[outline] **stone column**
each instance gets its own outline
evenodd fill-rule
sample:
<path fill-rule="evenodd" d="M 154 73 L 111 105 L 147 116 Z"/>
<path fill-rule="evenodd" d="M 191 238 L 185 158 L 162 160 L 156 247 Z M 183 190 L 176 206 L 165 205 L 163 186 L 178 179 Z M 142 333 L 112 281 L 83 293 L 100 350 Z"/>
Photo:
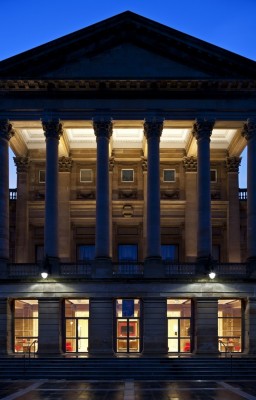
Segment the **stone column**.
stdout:
<path fill-rule="evenodd" d="M 246 138 L 247 142 L 247 259 L 252 262 L 256 262 L 256 203 L 256 137 L 256 120 L 248 119 L 243 128 L 242 135 Z"/>
<path fill-rule="evenodd" d="M 238 178 L 239 168 L 241 161 L 241 157 L 227 157 L 226 163 L 228 179 L 227 183 L 228 201 L 229 206 L 228 211 L 228 219 L 227 223 L 228 229 L 228 262 L 233 263 L 241 263 L 241 253 L 240 230 L 240 218 L 239 195 L 239 190 Z"/>
<path fill-rule="evenodd" d="M 57 355 L 61 353 L 61 323 L 60 319 L 61 313 L 61 304 L 59 299 L 39 299 L 38 306 L 39 331 L 38 334 L 38 352 L 40 355 L 47 354 Z"/>
<path fill-rule="evenodd" d="M 245 322 L 244 343 L 244 351 L 246 354 L 253 355 L 255 356 L 256 352 L 256 298 L 248 298 L 245 309 Z"/>
<path fill-rule="evenodd" d="M 198 164 L 197 173 L 197 216 L 198 220 L 197 225 L 197 255 L 198 261 L 204 261 L 210 259 L 212 251 L 212 238 L 211 215 L 211 203 L 210 180 L 210 138 L 214 124 L 214 122 L 210 120 L 197 119 L 193 127 L 193 134 L 197 140 L 197 151 L 198 155 L 197 160 Z"/>
<path fill-rule="evenodd" d="M 12 352 L 11 346 L 12 340 L 12 317 L 11 312 L 10 303 L 7 298 L 4 298 L 0 299 L 0 355 L 4 356 L 11 352 Z"/>
<path fill-rule="evenodd" d="M 147 200 L 146 202 L 147 194 L 147 161 L 143 156 L 142 161 L 143 181 L 143 259 L 145 259 L 147 255 L 147 209 Z"/>
<path fill-rule="evenodd" d="M 43 120 L 42 123 L 43 128 L 46 139 L 46 173 L 45 196 L 45 217 L 44 240 L 44 250 L 45 254 L 49 259 L 52 264 L 57 261 L 59 256 L 58 241 L 59 243 L 58 216 L 58 171 L 59 167 L 58 162 L 58 148 L 60 136 L 62 133 L 62 126 L 59 120 L 55 119 L 51 119 L 47 120 Z"/>
<path fill-rule="evenodd" d="M 143 354 L 148 355 L 163 355 L 168 353 L 167 338 L 167 323 L 165 323 L 167 316 L 167 312 L 166 299 L 144 299 L 143 302 L 143 342 Z"/>
<path fill-rule="evenodd" d="M 72 164 L 72 159 L 64 156 L 59 159 L 59 183 L 58 187 L 59 209 L 59 256 L 62 262 L 70 262 L 70 233 L 71 229 L 70 222 L 70 175 Z"/>
<path fill-rule="evenodd" d="M 97 162 L 96 166 L 97 170 L 96 185 L 96 246 L 95 250 L 96 258 L 101 259 L 110 259 L 110 234 L 109 223 L 110 219 L 109 210 L 109 141 L 112 134 L 112 123 L 110 119 L 95 119 L 93 122 L 93 126 L 97 142 Z"/>
<path fill-rule="evenodd" d="M 90 334 L 89 341 L 89 353 L 92 355 L 113 355 L 113 303 L 112 299 L 90 299 L 90 326 L 89 330 Z"/>
<path fill-rule="evenodd" d="M 195 301 L 195 335 L 194 339 L 195 343 L 195 353 L 201 355 L 218 354 L 218 300 L 211 298 L 196 298 Z"/>
<path fill-rule="evenodd" d="M 113 224 L 112 220 L 113 210 L 112 200 L 113 198 L 113 173 L 115 162 L 114 157 L 110 157 L 112 158 L 109 161 L 109 221 L 110 249 L 110 256 L 112 259 L 113 253 Z"/>
<path fill-rule="evenodd" d="M 148 150 L 147 177 L 147 247 L 146 253 L 148 259 L 161 259 L 161 244 L 160 221 L 160 154 L 159 150 L 160 138 L 163 128 L 163 119 L 146 119 L 144 123 L 144 134 L 147 140 Z"/>
<path fill-rule="evenodd" d="M 185 171 L 185 191 L 186 195 L 185 218 L 185 248 L 186 262 L 195 262 L 197 258 L 197 159 L 192 156 L 190 157 L 184 157 L 183 162 L 184 167 Z"/>
<path fill-rule="evenodd" d="M 28 239 L 29 232 L 28 209 L 28 172 L 30 160 L 28 157 L 22 157 L 14 157 L 14 161 L 17 169 L 17 189 L 16 212 L 16 233 L 15 256 L 15 263 L 28 263 L 28 253 L 29 237 Z"/>
<path fill-rule="evenodd" d="M 1 119 L 0 122 L 0 185 L 0 264 L 6 263 L 9 259 L 9 152 L 8 154 L 9 146 L 9 141 L 14 133 L 11 125 L 7 119 Z M 3 272 L 5 271 L 0 271 L 0 276 Z"/>

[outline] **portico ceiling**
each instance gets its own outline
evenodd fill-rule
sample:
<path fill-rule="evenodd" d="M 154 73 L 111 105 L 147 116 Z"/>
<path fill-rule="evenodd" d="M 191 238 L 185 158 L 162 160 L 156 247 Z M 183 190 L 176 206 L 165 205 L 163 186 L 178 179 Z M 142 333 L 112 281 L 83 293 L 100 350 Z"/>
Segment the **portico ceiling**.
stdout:
<path fill-rule="evenodd" d="M 132 121 L 130 122 L 118 122 L 113 124 L 113 133 L 111 139 L 111 143 L 112 149 L 128 148 L 133 149 L 144 147 L 143 121 Z M 63 135 L 62 145 L 66 144 L 69 150 L 76 149 L 96 149 L 96 139 L 91 122 L 76 121 L 73 123 L 63 123 L 64 130 Z M 174 121 L 165 121 L 165 124 L 160 141 L 160 148 L 165 149 L 183 149 L 187 150 L 188 145 L 195 141 L 191 133 L 191 128 L 194 121 Z M 39 122 L 32 122 L 28 123 L 14 122 L 13 126 L 15 130 L 18 141 L 23 143 L 27 150 L 41 150 L 45 149 L 45 139 L 43 130 Z M 213 130 L 211 137 L 211 149 L 227 150 L 239 133 L 240 126 L 233 126 L 229 127 L 224 123 L 222 127 L 217 126 Z M 15 143 L 10 142 L 14 152 L 18 154 Z"/>

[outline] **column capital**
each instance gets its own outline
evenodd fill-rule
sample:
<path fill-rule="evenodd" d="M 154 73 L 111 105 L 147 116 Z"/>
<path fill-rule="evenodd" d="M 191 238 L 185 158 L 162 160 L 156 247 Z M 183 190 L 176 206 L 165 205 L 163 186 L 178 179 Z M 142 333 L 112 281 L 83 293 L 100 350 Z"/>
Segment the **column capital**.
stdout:
<path fill-rule="evenodd" d="M 59 158 L 59 172 L 69 172 L 71 171 L 72 163 L 72 158 L 63 156 Z"/>
<path fill-rule="evenodd" d="M 227 157 L 226 162 L 226 167 L 228 172 L 240 173 L 239 172 L 239 167 L 241 163 L 241 157 L 233 156 L 231 157 Z"/>
<path fill-rule="evenodd" d="M 14 131 L 11 124 L 10 123 L 8 119 L 0 119 L 0 138 L 2 138 L 8 141 L 11 139 L 14 134 Z"/>
<path fill-rule="evenodd" d="M 144 125 L 144 134 L 147 139 L 154 137 L 160 138 L 162 133 L 164 120 L 163 118 L 153 117 L 155 118 L 145 118 Z"/>
<path fill-rule="evenodd" d="M 193 136 L 198 140 L 206 139 L 210 140 L 210 136 L 211 136 L 215 121 L 216 120 L 210 119 L 197 118 L 193 126 L 192 131 Z"/>
<path fill-rule="evenodd" d="M 63 134 L 62 124 L 61 124 L 59 119 L 42 119 L 42 125 L 46 139 L 50 138 L 54 138 L 58 140 L 59 140 L 61 135 Z"/>
<path fill-rule="evenodd" d="M 16 156 L 18 157 L 13 157 L 14 162 L 17 169 L 17 173 L 26 172 L 28 172 L 28 168 L 29 168 L 30 161 L 29 157 L 28 157 Z"/>
<path fill-rule="evenodd" d="M 256 136 L 256 119 L 248 119 L 244 125 L 241 133 L 244 138 L 248 141 L 252 138 Z"/>
<path fill-rule="evenodd" d="M 197 172 L 197 158 L 193 156 L 188 156 L 190 157 L 184 157 L 183 160 L 183 165 L 186 172 Z"/>
<path fill-rule="evenodd" d="M 111 118 L 107 118 L 101 117 L 103 118 L 97 118 L 97 117 L 93 119 L 93 127 L 96 138 L 101 137 L 105 137 L 109 139 L 112 135 L 113 127 L 112 119 Z"/>

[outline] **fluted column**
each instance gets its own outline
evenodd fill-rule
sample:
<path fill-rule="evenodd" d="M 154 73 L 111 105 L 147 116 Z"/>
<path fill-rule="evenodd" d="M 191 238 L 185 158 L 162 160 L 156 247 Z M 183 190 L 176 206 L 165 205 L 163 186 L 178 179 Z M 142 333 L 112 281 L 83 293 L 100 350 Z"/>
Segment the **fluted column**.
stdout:
<path fill-rule="evenodd" d="M 147 258 L 161 258 L 161 245 L 160 222 L 160 157 L 159 150 L 160 138 L 163 128 L 163 120 L 153 119 L 146 119 L 144 123 L 144 134 L 147 140 L 148 150 L 147 177 L 147 244 L 146 249 Z"/>
<path fill-rule="evenodd" d="M 233 262 L 237 263 L 241 262 L 241 253 L 240 230 L 240 212 L 238 190 L 239 189 L 238 180 L 239 167 L 241 162 L 241 158 L 233 156 L 234 157 L 228 157 L 226 161 L 226 165 L 228 176 L 227 183 L 228 187 L 227 188 L 229 205 L 228 212 L 228 262 L 233 263 Z"/>
<path fill-rule="evenodd" d="M 110 219 L 109 210 L 109 141 L 112 134 L 112 123 L 110 119 L 94 119 L 93 126 L 96 137 L 97 145 L 97 162 L 96 166 L 97 170 L 96 185 L 96 239 L 95 254 L 97 259 L 106 258 L 110 258 L 110 230 L 109 223 Z"/>
<path fill-rule="evenodd" d="M 256 120 L 248 119 L 243 128 L 242 135 L 246 138 L 247 142 L 247 257 L 248 261 L 255 261 L 256 259 L 256 199 Z"/>
<path fill-rule="evenodd" d="M 197 159 L 198 163 L 197 174 L 197 216 L 198 220 L 197 237 L 197 257 L 199 261 L 208 259 L 211 257 L 212 249 L 212 239 L 211 216 L 211 203 L 210 180 L 210 138 L 214 124 L 214 121 L 210 120 L 197 119 L 193 127 L 193 134 L 197 140 L 197 152 L 198 156 Z"/>
<path fill-rule="evenodd" d="M 58 242 L 58 233 L 59 235 L 58 226 L 58 170 L 59 166 L 58 155 L 58 150 L 59 140 L 62 133 L 62 125 L 58 119 L 51 119 L 47 120 L 43 120 L 42 123 L 43 128 L 46 139 L 46 173 L 45 196 L 45 216 L 44 239 L 44 254 L 51 259 L 58 259 L 59 255 Z"/>
<path fill-rule="evenodd" d="M 8 151 L 9 147 L 9 141 L 14 133 L 12 129 L 12 126 L 7 119 L 2 119 L 0 122 L 0 261 L 7 261 L 9 258 L 9 155 Z"/>
<path fill-rule="evenodd" d="M 29 165 L 30 161 L 28 157 L 20 157 L 14 157 L 14 161 L 17 169 L 17 189 L 16 212 L 16 229 L 15 258 L 15 262 L 20 263 L 25 263 L 29 262 L 28 255 L 28 248 L 29 244 L 28 233 L 29 235 L 28 228 L 29 224 L 28 223 L 28 173 Z"/>

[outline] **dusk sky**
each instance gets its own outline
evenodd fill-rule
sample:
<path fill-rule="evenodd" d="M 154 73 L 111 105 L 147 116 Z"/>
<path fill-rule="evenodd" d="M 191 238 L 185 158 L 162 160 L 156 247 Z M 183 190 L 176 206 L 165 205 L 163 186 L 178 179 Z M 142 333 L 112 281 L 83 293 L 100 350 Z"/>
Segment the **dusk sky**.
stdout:
<path fill-rule="evenodd" d="M 256 61 L 256 0 L 216 0 L 212 1 L 206 0 L 159 0 L 155 1 L 151 0 L 74 0 L 70 1 L 64 0 L 0 0 L 1 23 L 0 28 L 0 60 L 4 59 L 80 29 L 127 10 L 129 10 L 216 45 L 252 59 Z M 240 173 L 240 187 L 246 187 L 245 166 L 244 161 Z M 10 187 L 16 187 L 16 182 L 15 170 L 11 162 Z"/>

